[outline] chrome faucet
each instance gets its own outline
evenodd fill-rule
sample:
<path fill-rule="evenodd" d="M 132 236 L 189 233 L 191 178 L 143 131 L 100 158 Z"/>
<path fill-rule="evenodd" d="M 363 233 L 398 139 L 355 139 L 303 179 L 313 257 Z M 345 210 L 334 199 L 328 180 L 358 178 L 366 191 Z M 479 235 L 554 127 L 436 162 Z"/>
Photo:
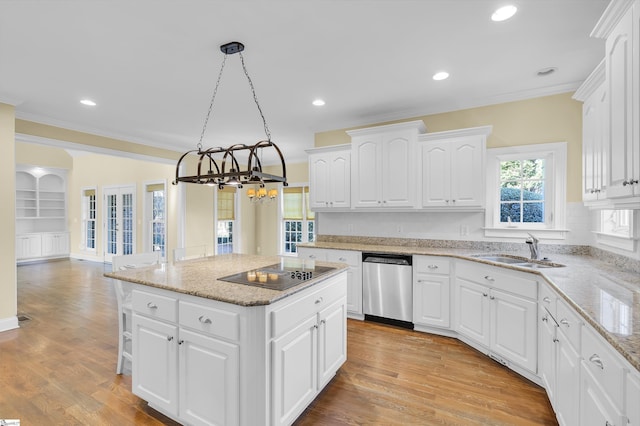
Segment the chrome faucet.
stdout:
<path fill-rule="evenodd" d="M 528 233 L 529 237 L 525 241 L 529 246 L 529 247 L 531 254 L 531 259 L 533 260 L 537 260 L 539 256 L 538 245 L 539 240 L 535 236 L 530 233 Z"/>

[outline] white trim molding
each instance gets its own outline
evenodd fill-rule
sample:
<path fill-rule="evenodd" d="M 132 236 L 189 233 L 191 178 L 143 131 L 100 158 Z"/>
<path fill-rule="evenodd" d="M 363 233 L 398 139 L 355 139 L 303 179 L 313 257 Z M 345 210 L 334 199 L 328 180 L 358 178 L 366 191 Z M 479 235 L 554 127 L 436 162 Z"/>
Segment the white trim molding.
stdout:
<path fill-rule="evenodd" d="M 6 318 L 0 319 L 0 332 L 2 332 L 14 329 L 19 328 L 18 316 L 13 316 Z"/>

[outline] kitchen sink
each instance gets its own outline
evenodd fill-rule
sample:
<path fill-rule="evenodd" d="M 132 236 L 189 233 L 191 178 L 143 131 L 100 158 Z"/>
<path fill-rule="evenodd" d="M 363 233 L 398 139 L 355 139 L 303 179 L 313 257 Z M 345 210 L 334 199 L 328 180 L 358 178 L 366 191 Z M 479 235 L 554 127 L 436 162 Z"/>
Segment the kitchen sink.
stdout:
<path fill-rule="evenodd" d="M 547 268 L 563 267 L 566 265 L 551 262 L 547 260 L 543 261 L 534 261 L 530 259 L 523 257 L 507 255 L 486 255 L 483 254 L 479 255 L 473 255 L 472 257 L 493 262 L 507 264 L 514 266 L 536 269 Z"/>

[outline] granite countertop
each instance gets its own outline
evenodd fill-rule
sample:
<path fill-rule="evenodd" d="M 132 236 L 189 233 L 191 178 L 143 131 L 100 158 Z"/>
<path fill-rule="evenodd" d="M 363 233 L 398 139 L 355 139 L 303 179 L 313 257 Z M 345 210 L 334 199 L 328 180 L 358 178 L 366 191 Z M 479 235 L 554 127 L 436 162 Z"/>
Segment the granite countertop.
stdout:
<path fill-rule="evenodd" d="M 629 271 L 590 255 L 578 254 L 548 254 L 551 261 L 566 266 L 555 268 L 532 269 L 478 259 L 470 256 L 487 253 L 478 249 L 400 246 L 371 244 L 336 242 L 319 242 L 300 245 L 302 247 L 336 249 L 369 252 L 444 256 L 479 262 L 539 275 L 554 288 L 559 295 L 570 305 L 621 354 L 640 372 L 640 274 Z M 524 246 L 522 251 L 494 252 L 491 254 L 504 254 L 528 257 L 530 252 Z"/>
<path fill-rule="evenodd" d="M 318 266 L 326 266 L 336 268 L 323 274 L 283 291 L 222 281 L 219 278 L 272 265 L 284 261 L 289 266 L 308 266 L 309 261 L 295 258 L 274 256 L 273 257 L 237 254 L 227 254 L 172 263 L 163 263 L 153 266 L 110 272 L 103 275 L 107 277 L 191 295 L 243 306 L 267 305 L 312 286 L 347 269 L 347 265 L 341 263 L 315 262 Z"/>

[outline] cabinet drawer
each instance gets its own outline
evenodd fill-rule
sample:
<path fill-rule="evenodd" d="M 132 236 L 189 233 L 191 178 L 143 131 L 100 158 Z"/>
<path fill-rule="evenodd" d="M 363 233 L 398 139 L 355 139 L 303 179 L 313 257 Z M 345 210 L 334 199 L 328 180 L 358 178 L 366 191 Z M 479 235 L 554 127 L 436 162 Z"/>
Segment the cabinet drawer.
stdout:
<path fill-rule="evenodd" d="M 178 303 L 177 299 L 138 290 L 134 290 L 132 293 L 132 307 L 134 311 L 147 316 L 171 322 L 177 322 L 177 309 Z"/>
<path fill-rule="evenodd" d="M 239 340 L 239 315 L 236 313 L 220 310 L 216 308 L 188 302 L 179 301 L 179 324 L 197 331 L 230 340 L 235 341 Z"/>
<path fill-rule="evenodd" d="M 559 325 L 559 328 L 567 338 L 574 348 L 580 348 L 580 339 L 582 322 L 580 318 L 566 302 L 561 299 L 557 299 L 557 314 L 555 317 Z"/>
<path fill-rule="evenodd" d="M 429 256 L 413 256 L 413 264 L 414 272 L 422 273 L 437 274 L 449 274 L 450 270 L 450 261 L 447 257 Z"/>
<path fill-rule="evenodd" d="M 278 308 L 271 312 L 271 337 L 275 338 L 297 325 L 309 317 L 314 315 L 335 301 L 342 297 L 346 297 L 347 281 L 347 276 L 345 272 L 338 276 L 334 277 L 329 280 L 330 284 L 322 289 L 314 292 L 299 299 L 294 297 L 290 302 L 283 306 Z"/>
<path fill-rule="evenodd" d="M 582 349 L 581 353 L 585 366 L 592 374 L 604 392 L 616 406 L 618 410 L 622 409 L 624 370 L 617 358 L 617 354 L 610 349 L 602 337 L 588 327 L 584 326 L 581 333 L 582 339 Z"/>
<path fill-rule="evenodd" d="M 556 317 L 557 296 L 549 286 L 543 282 L 540 286 L 539 297 L 539 302 L 540 306 L 544 307 L 555 319 Z"/>
<path fill-rule="evenodd" d="M 357 267 L 361 265 L 362 259 L 362 253 L 357 251 L 337 250 L 326 250 L 326 260 L 330 262 L 336 262 L 345 263 L 351 266 Z"/>
<path fill-rule="evenodd" d="M 326 261 L 327 255 L 325 249 L 306 248 L 302 247 L 298 249 L 298 257 L 302 259 L 309 259 L 317 261 Z"/>
<path fill-rule="evenodd" d="M 528 276 L 529 274 L 512 271 L 507 270 L 498 266 L 494 267 L 472 262 L 461 262 L 456 268 L 456 275 L 467 280 L 486 286 L 537 300 L 537 281 Z"/>

